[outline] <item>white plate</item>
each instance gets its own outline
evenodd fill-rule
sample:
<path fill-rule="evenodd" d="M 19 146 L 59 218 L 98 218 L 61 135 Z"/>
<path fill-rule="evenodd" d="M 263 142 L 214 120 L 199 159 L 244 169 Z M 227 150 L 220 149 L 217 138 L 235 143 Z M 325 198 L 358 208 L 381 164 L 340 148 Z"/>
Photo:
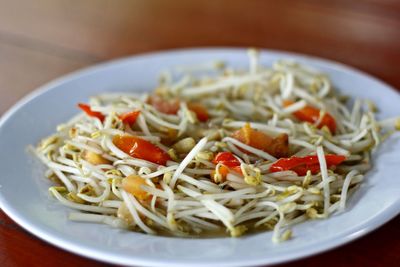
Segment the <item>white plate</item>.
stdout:
<path fill-rule="evenodd" d="M 0 207 L 16 222 L 35 235 L 61 248 L 83 256 L 112 263 L 131 265 L 172 266 L 202 265 L 223 266 L 263 265 L 283 262 L 303 257 L 327 250 L 355 239 L 380 226 L 398 214 L 400 210 L 400 181 L 399 177 L 400 151 L 399 138 L 395 136 L 387 140 L 375 156 L 374 169 L 367 174 L 365 183 L 351 198 L 346 212 L 332 217 L 326 220 L 317 220 L 305 222 L 294 227 L 294 239 L 280 244 L 272 244 L 271 239 L 271 231 L 239 238 L 190 239 L 160 237 L 118 230 L 102 225 L 69 222 L 66 217 L 68 210 L 49 197 L 47 191 L 48 183 L 43 177 L 43 170 L 32 162 L 32 156 L 26 152 L 27 145 L 37 143 L 40 139 L 53 132 L 57 124 L 62 123 L 77 112 L 76 103 L 87 101 L 89 96 L 108 91 L 151 90 L 156 84 L 158 73 L 166 68 L 182 64 L 188 64 L 221 59 L 233 66 L 247 67 L 246 51 L 242 49 L 193 49 L 150 54 L 119 60 L 93 67 L 67 76 L 46 85 L 23 99 L 4 115 L 0 122 L 0 186 Z M 335 85 L 343 91 L 351 95 L 375 100 L 381 111 L 380 117 L 400 115 L 400 96 L 392 88 L 373 78 L 356 70 L 337 63 L 305 56 L 273 51 L 262 51 L 261 62 L 268 65 L 277 59 L 290 57 L 300 62 L 314 66 L 329 74 Z"/>

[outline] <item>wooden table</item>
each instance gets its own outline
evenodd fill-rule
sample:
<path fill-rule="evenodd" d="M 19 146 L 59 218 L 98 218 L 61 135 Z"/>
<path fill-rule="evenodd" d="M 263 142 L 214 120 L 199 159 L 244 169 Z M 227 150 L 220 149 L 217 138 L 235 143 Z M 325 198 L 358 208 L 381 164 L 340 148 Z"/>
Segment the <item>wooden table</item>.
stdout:
<path fill-rule="evenodd" d="M 285 50 L 309 54 L 339 61 L 369 73 L 400 89 L 400 3 L 395 0 L 367 0 L 351 1 L 341 0 L 321 1 L 317 0 L 295 1 L 258 1 L 254 0 L 246 1 L 186 1 L 182 0 L 158 1 L 120 0 L 116 1 L 98 0 L 82 0 L 78 1 L 58 0 L 23 1 L 0 0 L 0 115 L 21 97 L 40 85 L 58 76 L 88 65 L 118 57 L 152 51 L 183 47 L 228 46 L 258 47 Z M 325 253 L 284 265 L 289 266 L 392 266 L 400 260 L 400 216 L 379 229 L 352 243 Z M 68 253 L 49 245 L 26 232 L 7 217 L 4 213 L 0 212 L 0 266 L 51 266 L 62 264 L 81 266 L 98 266 L 103 264 Z"/>

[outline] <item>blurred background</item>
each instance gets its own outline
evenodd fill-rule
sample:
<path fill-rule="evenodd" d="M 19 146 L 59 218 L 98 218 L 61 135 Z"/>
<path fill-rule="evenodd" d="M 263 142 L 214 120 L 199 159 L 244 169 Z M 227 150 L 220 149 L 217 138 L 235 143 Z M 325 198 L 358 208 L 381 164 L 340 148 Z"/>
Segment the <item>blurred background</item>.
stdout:
<path fill-rule="evenodd" d="M 0 114 L 10 107 L 15 101 L 36 87 L 60 75 L 88 65 L 118 57 L 152 51 L 184 47 L 229 46 L 257 47 L 291 51 L 309 54 L 339 61 L 361 69 L 380 78 L 394 86 L 400 88 L 400 69 L 397 65 L 400 61 L 400 1 L 392 0 L 360 0 L 356 1 L 338 0 L 304 0 L 300 1 L 282 0 L 278 1 L 258 0 L 214 0 L 210 1 L 160 0 L 38 0 L 34 1 L 8 0 L 0 0 Z"/>
<path fill-rule="evenodd" d="M 400 89 L 400 1 L 392 0 L 304 0 L 298 1 L 282 0 L 278 1 L 258 0 L 212 0 L 206 1 L 172 0 L 39 0 L 32 1 L 10 0 L 0 0 L 0 115 L 23 96 L 37 87 L 63 74 L 100 62 L 124 56 L 159 50 L 193 47 L 228 46 L 253 47 L 284 50 L 308 54 L 339 61 L 367 72 Z M 345 266 L 349 263 L 366 266 L 387 266 L 399 260 L 399 218 L 369 236 L 344 247 L 301 262 L 301 266 L 320 266 L 322 261 L 326 265 Z M 23 231 L 0 212 L 0 266 L 35 265 L 35 258 L 46 258 L 47 265 L 58 264 L 60 259 L 67 258 L 69 263 L 88 266 L 97 264 L 47 245 Z M 375 255 L 375 261 L 365 255 Z"/>

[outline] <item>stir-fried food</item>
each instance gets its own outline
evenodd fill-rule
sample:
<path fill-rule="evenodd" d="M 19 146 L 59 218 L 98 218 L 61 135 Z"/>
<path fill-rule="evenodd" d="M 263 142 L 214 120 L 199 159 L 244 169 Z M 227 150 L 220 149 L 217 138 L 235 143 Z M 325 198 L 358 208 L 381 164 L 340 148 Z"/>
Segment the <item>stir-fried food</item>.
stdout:
<path fill-rule="evenodd" d="M 365 99 L 349 99 L 339 94 L 325 74 L 306 66 L 283 60 L 274 63 L 270 68 L 259 64 L 257 53 L 251 50 L 249 70 L 236 70 L 215 63 L 215 68 L 207 70 L 208 76 L 182 72 L 178 75 L 165 72 L 158 87 L 153 92 L 140 94 L 118 93 L 103 94 L 91 98 L 88 104 L 77 104 L 82 112 L 68 122 L 59 126 L 56 133 L 40 142 L 35 152 L 48 168 L 46 174 L 55 184 L 50 189 L 51 194 L 63 204 L 78 211 L 70 214 L 72 220 L 102 223 L 151 234 L 165 234 L 179 236 L 198 236 L 225 233 L 234 237 L 259 229 L 273 229 L 273 241 L 277 242 L 290 238 L 292 225 L 310 219 L 326 218 L 333 213 L 344 209 L 348 197 L 364 179 L 364 173 L 371 168 L 371 153 L 399 123 L 398 119 L 376 120 L 374 107 Z"/>

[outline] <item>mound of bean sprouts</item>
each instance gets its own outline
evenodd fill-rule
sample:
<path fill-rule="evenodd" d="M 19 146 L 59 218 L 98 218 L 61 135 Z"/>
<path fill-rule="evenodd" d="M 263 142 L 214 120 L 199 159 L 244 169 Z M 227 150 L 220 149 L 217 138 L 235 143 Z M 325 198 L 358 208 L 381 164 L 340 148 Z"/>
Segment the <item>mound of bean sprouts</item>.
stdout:
<path fill-rule="evenodd" d="M 313 68 L 288 60 L 279 60 L 269 67 L 260 65 L 257 51 L 249 50 L 249 69 L 234 69 L 219 62 L 182 67 L 162 72 L 159 85 L 153 92 L 140 94 L 130 93 L 106 93 L 92 97 L 88 104 L 91 110 L 79 114 L 66 123 L 59 125 L 56 133 L 41 141 L 35 149 L 35 153 L 47 167 L 46 176 L 55 183 L 49 191 L 60 203 L 76 211 L 69 214 L 71 220 L 107 224 L 112 226 L 146 233 L 179 236 L 206 236 L 224 234 L 234 237 L 259 229 L 273 229 L 272 241 L 277 242 L 291 238 L 291 226 L 309 219 L 322 219 L 345 209 L 347 199 L 363 180 L 365 172 L 371 168 L 371 152 L 400 124 L 397 118 L 377 121 L 375 117 L 377 109 L 369 99 L 350 99 L 339 93 L 326 75 Z M 317 156 L 317 171 L 297 172 L 291 168 L 273 171 L 271 167 L 281 159 L 268 150 L 252 145 L 256 140 L 236 138 L 244 128 L 273 139 L 280 135 L 287 136 L 287 159 Z M 152 144 L 166 159 L 165 163 L 152 160 L 153 152 L 137 147 L 139 154 L 132 154 L 117 145 L 115 137 L 136 137 Z M 225 162 L 215 162 L 215 156 L 228 151 L 237 165 L 236 171 L 226 168 L 223 174 L 220 168 Z M 319 117 L 313 122 L 301 120 L 294 115 L 307 107 L 319 110 Z M 343 156 L 344 161 L 330 168 L 327 154 Z M 321 124 L 326 113 L 335 121 L 335 130 Z M 126 124 L 120 115 L 136 111 L 135 118 Z M 162 102 L 177 105 L 176 110 L 165 112 Z M 200 106 L 206 117 L 201 118 L 190 103 Z M 155 95 L 158 101 L 149 101 Z M 198 74 L 206 71 L 208 76 Z"/>

